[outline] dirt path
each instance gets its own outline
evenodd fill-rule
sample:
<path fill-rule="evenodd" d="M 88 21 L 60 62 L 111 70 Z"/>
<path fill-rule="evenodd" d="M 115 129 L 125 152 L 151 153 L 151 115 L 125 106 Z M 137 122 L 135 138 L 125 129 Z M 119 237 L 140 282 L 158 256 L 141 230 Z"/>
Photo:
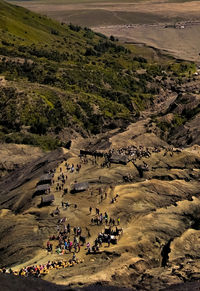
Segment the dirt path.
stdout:
<path fill-rule="evenodd" d="M 111 190 L 107 190 L 108 195 L 107 199 L 100 202 L 98 187 L 91 187 L 89 191 L 85 192 L 76 194 L 72 194 L 68 193 L 63 198 L 63 190 L 59 191 L 56 188 L 58 182 L 60 185 L 58 178 L 61 173 L 68 177 L 65 185 L 70 191 L 71 186 L 76 181 L 82 181 L 79 179 L 84 179 L 84 174 L 85 172 L 87 177 L 91 169 L 91 161 L 88 162 L 88 164 L 83 164 L 79 173 L 75 170 L 73 173 L 66 170 L 65 161 L 57 167 L 54 177 L 54 183 L 51 187 L 51 194 L 54 194 L 55 200 L 52 207 L 50 205 L 49 214 L 58 207 L 61 213 L 54 219 L 58 220 L 66 216 L 66 222 L 63 224 L 58 224 L 61 231 L 67 223 L 70 223 L 72 231 L 74 226 L 80 226 L 83 230 L 83 235 L 87 237 L 86 227 L 88 227 L 91 236 L 87 240 L 92 246 L 94 241 L 98 235 L 98 233 L 102 231 L 105 225 L 91 225 L 91 218 L 96 216 L 95 213 L 95 208 L 100 207 L 102 213 L 110 211 L 110 202 L 113 195 Z M 59 255 L 55 252 L 58 241 L 53 242 L 53 253 L 49 253 L 45 250 L 47 239 L 43 244 L 43 250 L 40 250 L 34 258 L 25 263 L 15 266 L 12 270 L 18 270 L 25 266 L 45 264 L 49 261 L 69 260 L 72 256 L 72 253 L 68 253 L 63 255 Z M 91 260 L 86 255 L 85 245 L 82 246 L 80 251 L 77 255 L 77 259 Z M 80 163 L 80 159 L 75 155 L 66 162 L 71 165 L 74 164 L 76 169 L 77 163 Z M 70 206 L 67 209 L 62 207 L 62 202 L 68 202 Z M 107 250 L 105 243 L 100 251 Z M 92 208 L 92 214 L 89 213 L 89 209 L 90 205 Z M 54 234 L 59 233 L 55 226 Z M 76 145 L 72 151 L 77 151 Z M 77 209 L 73 208 L 76 203 L 77 205 Z M 91 190 L 93 194 L 91 197 Z M 50 273 L 54 272 L 53 269 Z M 48 275 L 52 277 L 52 274 Z"/>

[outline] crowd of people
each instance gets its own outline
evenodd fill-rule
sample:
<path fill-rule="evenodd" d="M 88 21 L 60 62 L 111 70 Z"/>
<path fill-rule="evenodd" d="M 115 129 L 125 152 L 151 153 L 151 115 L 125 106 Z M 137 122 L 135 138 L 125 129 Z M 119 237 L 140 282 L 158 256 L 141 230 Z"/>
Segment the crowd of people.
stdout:
<path fill-rule="evenodd" d="M 72 227 L 69 223 L 65 224 L 66 220 L 66 216 L 65 218 L 59 219 L 57 225 L 57 230 L 56 234 L 50 236 L 46 244 L 46 248 L 48 253 L 62 255 L 70 254 L 73 256 L 68 260 L 50 261 L 46 264 L 44 264 L 29 266 L 23 268 L 19 271 L 13 271 L 12 269 L 8 269 L 4 268 L 0 271 L 25 277 L 30 276 L 40 277 L 42 275 L 48 274 L 49 270 L 54 269 L 65 268 L 82 262 L 84 261 L 76 258 L 76 254 L 80 252 L 82 246 L 86 245 L 85 249 L 87 254 L 97 252 L 104 242 L 108 243 L 108 247 L 112 242 L 112 238 L 111 238 L 114 234 L 110 232 L 109 234 L 100 232 L 97 237 L 91 245 L 90 242 L 86 242 L 86 238 L 90 239 L 91 236 L 89 228 L 86 227 L 87 234 L 87 238 L 82 235 L 82 229 L 80 226 L 76 227 Z M 51 186 L 55 187 L 55 191 L 61 191 L 65 194 L 67 193 L 66 188 L 66 182 L 70 173 L 79 172 L 81 169 L 81 162 L 87 163 L 86 157 L 82 158 L 82 159 L 80 164 L 75 165 L 65 162 L 66 171 L 63 171 L 63 167 L 58 168 L 59 172 L 57 178 L 54 175 Z M 116 237 L 118 234 L 118 228 L 117 228 L 120 224 L 120 218 L 115 219 L 108 216 L 107 212 L 104 213 L 100 212 L 100 209 L 96 207 L 96 209 L 89 206 L 89 214 L 94 215 L 91 219 L 91 225 L 101 225 L 105 223 L 105 226 L 109 225 L 110 228 L 116 226 L 115 235 Z M 97 189 L 101 202 L 107 198 L 107 192 L 101 187 Z M 61 214 L 61 211 L 57 205 L 55 210 L 52 212 L 52 216 Z M 63 209 L 68 208 L 71 204 L 62 201 L 61 205 Z M 117 200 L 118 195 L 116 195 L 111 202 L 112 203 Z"/>
<path fill-rule="evenodd" d="M 56 246 L 55 250 L 57 254 L 61 255 L 69 253 L 75 253 L 80 252 L 81 247 L 81 243 L 83 245 L 85 241 L 85 237 L 82 236 L 82 228 L 80 227 L 74 227 L 72 231 L 71 226 L 69 223 L 66 225 L 64 225 L 64 229 L 60 231 L 60 227 L 59 224 L 57 229 L 58 233 L 59 234 L 51 236 L 47 242 L 47 248 L 48 252 L 53 252 L 53 245 L 52 241 L 58 241 L 58 243 Z"/>
<path fill-rule="evenodd" d="M 55 248 L 55 252 L 60 255 L 68 254 L 73 252 L 74 254 L 80 252 L 81 247 L 86 243 L 86 236 L 83 236 L 81 227 L 74 227 L 73 230 L 68 222 L 67 226 L 63 224 L 63 229 L 58 231 L 57 235 L 54 235 L 50 237 L 47 243 L 47 248 L 48 252 L 53 252 Z M 101 225 L 105 224 L 105 226 L 114 227 L 116 226 L 115 235 L 116 237 L 118 234 L 117 226 L 121 225 L 120 224 L 120 217 L 115 218 L 109 217 L 107 212 L 101 213 L 99 208 L 92 208 L 90 205 L 89 210 L 89 214 L 94 216 L 91 219 L 91 225 Z M 111 241 L 117 241 L 115 240 L 111 240 L 111 234 L 113 238 L 113 233 L 106 234 L 102 233 L 102 239 L 100 233 L 96 240 L 91 245 L 88 241 L 85 250 L 87 250 L 87 253 L 96 252 L 101 247 L 103 242 L 107 242 L 109 246 Z M 65 163 L 66 171 L 72 174 L 74 171 L 79 172 L 81 168 L 81 164 L 82 163 L 87 163 L 88 161 L 86 156 L 80 156 L 81 162 L 75 166 L 74 164 Z M 100 198 L 100 202 L 107 198 L 107 191 L 101 187 L 97 188 L 97 193 Z M 63 185 L 67 179 L 67 175 L 62 172 L 62 168 L 60 166 L 60 175 L 58 176 L 58 180 L 62 181 Z M 111 200 L 111 203 L 115 203 L 120 195 L 116 194 Z M 67 202 L 67 203 L 62 202 L 63 210 L 71 205 Z M 86 228 L 88 233 L 87 237 L 90 238 L 90 229 Z M 54 248 L 53 245 L 55 245 L 55 241 L 58 241 L 57 245 Z M 97 156 L 95 154 L 95 160 L 97 160 Z M 91 191 L 91 196 L 93 196 L 93 191 Z"/>
<path fill-rule="evenodd" d="M 125 156 L 129 157 L 131 160 L 134 159 L 149 158 L 151 155 L 152 150 L 149 148 L 145 148 L 147 147 L 141 146 L 137 147 L 133 145 L 130 145 L 132 146 L 117 148 L 119 149 L 114 149 L 110 150 L 108 154 L 112 156 L 114 154 Z"/>
<path fill-rule="evenodd" d="M 38 278 L 45 275 L 49 273 L 50 270 L 55 269 L 59 269 L 63 268 L 72 267 L 77 264 L 83 263 L 84 261 L 85 260 L 77 259 L 75 254 L 73 252 L 73 254 L 72 258 L 68 260 L 48 261 L 48 263 L 46 264 L 42 264 L 29 266 L 21 268 L 19 271 L 15 271 L 10 268 L 11 269 L 8 269 L 4 268 L 0 269 L 0 273 L 7 273 L 24 277 L 34 277 Z"/>
<path fill-rule="evenodd" d="M 80 155 L 81 162 L 86 163 L 88 163 L 88 159 L 87 155 L 94 157 L 94 161 L 96 162 L 98 156 L 104 157 L 104 162 L 101 163 L 102 168 L 103 167 L 107 166 L 108 168 L 111 166 L 110 159 L 113 155 L 119 155 L 128 157 L 129 159 L 134 161 L 137 159 L 145 158 L 149 158 L 150 157 L 152 153 L 158 153 L 164 150 L 164 156 L 168 153 L 172 156 L 175 151 L 176 151 L 177 153 L 177 149 L 175 150 L 172 148 L 167 148 L 163 146 L 148 147 L 131 145 L 132 146 L 118 148 L 116 149 L 111 149 L 107 152 L 102 152 L 102 153 L 94 151 L 81 151 L 87 153 L 84 155 Z"/>
<path fill-rule="evenodd" d="M 94 242 L 92 246 L 91 246 L 89 242 L 88 242 L 86 246 L 87 254 L 96 253 L 100 250 L 100 247 L 102 247 L 103 243 L 107 243 L 108 244 L 107 247 L 110 247 L 110 244 L 117 244 L 119 238 L 122 234 L 123 233 L 123 229 L 119 227 L 120 219 L 118 222 L 118 227 L 117 225 L 114 230 L 113 226 L 112 228 L 110 223 L 109 229 L 105 227 L 104 232 L 100 232 Z M 112 221 L 111 218 L 110 220 Z M 113 225 L 114 227 L 114 222 Z"/>
<path fill-rule="evenodd" d="M 115 219 L 108 216 L 107 212 L 106 211 L 103 215 L 103 213 L 100 213 L 100 211 L 97 207 L 96 209 L 96 213 L 95 217 L 91 218 L 91 224 L 94 225 L 94 224 L 99 225 L 103 225 L 101 224 L 105 223 L 105 225 L 113 225 L 113 226 L 121 224 L 120 223 L 120 217 L 118 217 L 115 221 Z M 91 215 L 92 210 L 91 206 L 89 209 Z"/>

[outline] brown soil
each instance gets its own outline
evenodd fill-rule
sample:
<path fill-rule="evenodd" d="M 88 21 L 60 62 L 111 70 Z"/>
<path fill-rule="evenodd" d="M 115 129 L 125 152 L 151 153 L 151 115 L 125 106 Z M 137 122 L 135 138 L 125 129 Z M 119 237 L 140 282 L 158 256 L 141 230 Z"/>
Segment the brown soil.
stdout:
<path fill-rule="evenodd" d="M 175 103 L 179 105 L 177 94 L 171 94 L 168 88 L 167 97 L 161 94 L 150 111 L 143 112 L 138 122 L 130 125 L 125 129 L 118 129 L 86 139 L 82 138 L 78 135 L 72 139 L 72 145 L 70 150 L 62 149 L 46 154 L 22 166 L 0 180 L 0 195 L 1 217 L 0 230 L 1 240 L 0 244 L 1 266 L 12 267 L 15 271 L 25 266 L 46 263 L 50 260 L 70 259 L 72 255 L 68 254 L 61 256 L 55 253 L 56 242 L 54 242 L 54 253 L 49 255 L 46 250 L 46 243 L 50 235 L 57 234 L 58 219 L 65 217 L 72 226 L 81 226 L 83 230 L 83 235 L 87 236 L 86 226 L 90 229 L 91 237 L 86 239 L 92 243 L 104 226 L 91 225 L 91 218 L 95 216 L 94 209 L 98 206 L 103 214 L 106 210 L 110 216 L 115 218 L 120 217 L 124 232 L 117 245 L 112 245 L 108 248 L 105 243 L 98 254 L 87 255 L 83 247 L 77 256 L 85 262 L 72 268 L 52 270 L 43 278 L 47 281 L 65 286 L 78 287 L 98 282 L 104 282 L 108 285 L 125 286 L 136 290 L 159 290 L 168 286 L 186 281 L 192 281 L 200 278 L 198 270 L 200 264 L 199 257 L 199 233 L 200 229 L 199 220 L 200 201 L 199 197 L 200 175 L 200 148 L 197 144 L 182 150 L 175 148 L 168 152 L 162 148 L 157 152 L 153 152 L 150 157 L 137 158 L 134 163 L 130 162 L 126 165 L 112 164 L 110 168 L 102 168 L 103 158 L 98 158 L 96 165 L 93 157 L 88 157 L 88 164 L 83 164 L 80 173 L 68 173 L 65 168 L 65 162 L 76 164 L 80 162 L 79 153 L 80 149 L 103 151 L 130 146 L 138 146 L 148 147 L 150 151 L 161 146 L 170 147 L 167 143 L 159 138 L 156 127 L 149 116 L 154 112 L 167 112 L 162 118 L 169 123 L 173 120 L 173 113 L 167 114 L 169 107 Z M 60 167 L 68 177 L 66 186 L 69 190 L 75 180 L 79 182 L 87 181 L 91 184 L 89 190 L 82 193 L 62 195 L 63 191 L 56 191 L 55 183 L 51 188 L 51 193 L 55 195 L 55 200 L 51 206 L 39 207 L 41 197 L 34 195 L 36 184 L 44 172 L 56 168 L 55 181 L 60 173 Z M 1 159 L 7 155 L 15 153 L 17 161 L 24 158 L 23 153 L 30 150 L 24 146 L 4 145 L 4 154 Z M 184 105 L 191 109 L 198 105 L 199 99 L 197 94 L 190 95 L 183 93 L 186 102 L 173 110 L 184 110 Z M 199 83 L 197 75 L 181 87 L 182 91 L 188 90 L 196 92 Z M 100 202 L 98 191 L 99 187 L 108 192 L 108 198 Z M 142 178 L 138 170 L 145 162 L 148 166 L 148 171 L 144 171 Z M 58 206 L 61 212 L 59 216 L 51 217 L 51 213 Z M 61 207 L 62 201 L 67 202 L 71 205 L 67 210 Z M 120 196 L 115 204 L 110 201 L 116 194 Z M 196 139 L 198 143 L 198 124 L 196 124 Z M 89 214 L 89 206 L 93 206 L 93 213 Z M 181 135 L 187 142 L 187 136 Z M 35 150 L 35 159 L 39 150 Z M 79 209 L 73 208 L 76 203 Z"/>
<path fill-rule="evenodd" d="M 9 172 L 13 171 L 17 168 L 19 168 L 27 163 L 37 159 L 40 157 L 44 156 L 44 152 L 39 148 L 26 145 L 0 144 L 0 177 L 1 177 L 5 175 Z"/>
<path fill-rule="evenodd" d="M 66 217 L 68 222 L 73 226 L 82 226 L 83 234 L 87 235 L 86 227 L 90 228 L 91 236 L 88 240 L 92 243 L 104 226 L 92 226 L 90 221 L 94 214 L 89 215 L 89 206 L 98 207 L 103 214 L 106 210 L 110 216 L 115 218 L 120 217 L 124 233 L 117 245 L 112 245 L 108 248 L 106 243 L 101 249 L 100 254 L 92 255 L 87 255 L 83 247 L 77 257 L 85 260 L 83 264 L 77 265 L 72 268 L 52 270 L 44 279 L 57 284 L 75 286 L 86 285 L 100 281 L 112 285 L 129 287 L 135 289 L 137 285 L 143 290 L 158 290 L 171 284 L 181 282 L 180 275 L 186 280 L 190 278 L 187 271 L 188 262 L 192 263 L 193 276 L 199 277 L 197 270 L 199 262 L 198 256 L 199 250 L 198 238 L 199 234 L 198 222 L 200 205 L 199 192 L 199 169 L 200 159 L 198 147 L 176 152 L 171 155 L 163 150 L 157 153 L 152 153 L 151 157 L 139 159 L 134 163 L 138 166 L 144 162 L 148 163 L 149 169 L 141 179 L 136 167 L 130 162 L 127 166 L 112 164 L 110 168 L 101 168 L 102 158 L 98 158 L 96 166 L 89 157 L 88 164 L 83 164 L 80 173 L 66 173 L 64 157 L 70 165 L 79 163 L 78 153 L 81 147 L 88 149 L 94 143 L 96 139 L 84 140 L 77 137 L 72 143 L 71 150 L 56 151 L 22 169 L 15 172 L 1 182 L 0 186 L 3 190 L 0 195 L 1 211 L 1 259 L 1 265 L 11 266 L 17 270 L 24 266 L 45 263 L 49 260 L 70 259 L 71 253 L 61 256 L 54 254 L 48 254 L 45 247 L 49 235 L 55 234 L 58 218 Z M 55 178 L 60 174 L 60 166 L 68 177 L 67 184 L 68 188 L 76 181 L 90 181 L 90 190 L 77 194 L 68 194 L 62 198 L 62 191 L 56 191 L 55 184 L 50 190 L 55 196 L 55 200 L 52 206 L 38 208 L 40 197 L 32 197 L 37 182 L 44 170 L 57 167 Z M 124 133 L 112 133 L 108 139 L 107 149 L 119 146 L 134 144 L 139 145 L 138 137 L 133 138 L 133 133 L 143 136 L 143 143 L 153 147 L 160 142 L 149 136 L 145 136 L 144 125 L 142 121 L 134 126 L 130 126 Z M 98 187 L 102 187 L 108 194 L 108 198 L 101 202 L 98 193 Z M 60 217 L 52 218 L 50 214 L 57 206 L 61 209 Z M 164 247 L 171 239 L 169 258 L 165 257 Z M 62 209 L 61 201 L 69 202 L 71 206 L 66 210 Z M 132 182 L 124 182 L 123 176 L 132 175 Z M 111 204 L 111 199 L 117 193 L 119 197 L 116 203 Z M 78 204 L 78 210 L 74 209 L 74 204 Z M 162 267 L 163 261 L 166 261 L 166 267 Z"/>

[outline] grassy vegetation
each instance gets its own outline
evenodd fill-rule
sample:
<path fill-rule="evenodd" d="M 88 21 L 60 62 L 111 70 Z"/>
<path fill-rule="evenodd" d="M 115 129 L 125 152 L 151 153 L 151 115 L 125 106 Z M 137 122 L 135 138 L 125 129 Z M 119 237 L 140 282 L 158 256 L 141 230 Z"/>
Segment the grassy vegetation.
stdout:
<path fill-rule="evenodd" d="M 44 148 L 44 140 L 49 149 L 59 145 L 59 132 L 66 128 L 75 128 L 81 132 L 93 133 L 95 134 L 116 126 L 119 120 L 125 123 L 132 121 L 139 115 L 139 111 L 144 109 L 151 105 L 158 91 L 159 85 L 153 81 L 155 77 L 170 74 L 177 78 L 194 70 L 194 65 L 190 63 L 174 63 L 174 59 L 166 58 L 159 62 L 138 53 L 134 47 L 124 47 L 118 43 L 88 29 L 73 25 L 60 24 L 44 16 L 38 15 L 23 8 L 11 5 L 0 0 L 0 75 L 4 75 L 8 82 L 6 87 L 0 87 L 0 125 L 1 131 L 0 138 L 5 141 L 13 141 L 40 145 Z M 26 126 L 26 133 L 23 132 Z"/>
<path fill-rule="evenodd" d="M 187 118 L 186 117 L 179 114 L 174 114 L 172 122 L 161 121 L 155 120 L 157 125 L 161 130 L 162 131 L 167 133 L 170 134 L 170 132 L 183 124 L 187 121 Z"/>
<path fill-rule="evenodd" d="M 196 115 L 200 113 L 200 104 L 198 104 L 198 103 L 194 105 L 190 95 L 187 94 L 185 95 L 180 94 L 176 100 L 176 104 L 175 102 L 168 110 L 168 113 L 171 113 L 171 118 L 168 120 L 165 118 L 153 116 L 152 121 L 156 123 L 157 127 L 160 128 L 161 132 L 161 136 L 165 135 L 165 139 L 173 135 L 174 130 L 176 130 L 187 122 L 194 118 L 195 118 Z M 179 108 L 179 113 L 176 113 L 176 110 L 178 106 Z"/>

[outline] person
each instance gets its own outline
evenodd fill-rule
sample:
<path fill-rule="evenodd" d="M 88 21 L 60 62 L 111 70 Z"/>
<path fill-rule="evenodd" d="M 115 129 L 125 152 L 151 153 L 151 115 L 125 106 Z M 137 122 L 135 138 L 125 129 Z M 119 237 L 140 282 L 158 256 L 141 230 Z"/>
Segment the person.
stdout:
<path fill-rule="evenodd" d="M 73 245 L 71 241 L 69 243 L 69 251 L 71 254 L 72 246 Z"/>
<path fill-rule="evenodd" d="M 78 227 L 77 230 L 77 235 L 80 236 L 82 232 L 82 228 L 80 227 Z"/>
<path fill-rule="evenodd" d="M 105 217 L 105 222 L 106 226 L 108 222 L 108 218 L 106 217 Z"/>
<path fill-rule="evenodd" d="M 96 253 L 96 246 L 94 244 L 92 247 L 92 252 L 95 253 Z"/>
<path fill-rule="evenodd" d="M 72 261 L 76 262 L 77 258 L 76 260 L 76 255 L 74 251 L 72 258 Z"/>
<path fill-rule="evenodd" d="M 102 239 L 101 236 L 98 240 L 99 246 L 102 247 Z"/>
<path fill-rule="evenodd" d="M 86 249 L 89 249 L 90 248 L 90 244 L 89 241 L 86 245 Z"/>
<path fill-rule="evenodd" d="M 38 267 L 35 273 L 35 275 L 38 279 L 40 276 L 40 269 Z"/>
<path fill-rule="evenodd" d="M 74 244 L 78 243 L 77 242 L 77 238 L 78 237 L 74 236 Z"/>
<path fill-rule="evenodd" d="M 49 252 L 52 252 L 53 250 L 53 245 L 54 244 L 50 243 L 49 250 Z"/>
<path fill-rule="evenodd" d="M 71 228 L 69 222 L 67 225 L 67 232 L 70 233 Z"/>
<path fill-rule="evenodd" d="M 120 224 L 120 218 L 118 216 L 117 222 L 119 226 Z"/>
<path fill-rule="evenodd" d="M 96 238 L 94 242 L 95 248 L 98 244 L 98 238 Z"/>
<path fill-rule="evenodd" d="M 74 242 L 74 252 L 77 252 L 77 248 L 78 246 L 77 242 Z"/>
<path fill-rule="evenodd" d="M 115 233 L 116 231 L 116 236 L 120 235 L 119 234 L 119 231 L 116 225 L 116 229 Z"/>
<path fill-rule="evenodd" d="M 51 266 L 51 262 L 49 260 L 46 266 L 48 270 Z"/>
<path fill-rule="evenodd" d="M 90 230 L 90 229 L 86 227 L 86 228 L 88 234 L 88 238 L 91 237 Z"/>
<path fill-rule="evenodd" d="M 108 242 L 107 240 L 108 244 L 108 247 L 110 247 L 111 239 L 109 234 L 108 236 Z"/>
<path fill-rule="evenodd" d="M 68 248 L 68 243 L 65 239 L 64 246 L 65 250 L 69 249 Z"/>
<path fill-rule="evenodd" d="M 98 218 L 98 225 L 101 225 L 103 222 L 103 216 L 99 215 Z"/>
<path fill-rule="evenodd" d="M 59 246 L 56 250 L 57 254 L 61 254 L 61 248 Z"/>

